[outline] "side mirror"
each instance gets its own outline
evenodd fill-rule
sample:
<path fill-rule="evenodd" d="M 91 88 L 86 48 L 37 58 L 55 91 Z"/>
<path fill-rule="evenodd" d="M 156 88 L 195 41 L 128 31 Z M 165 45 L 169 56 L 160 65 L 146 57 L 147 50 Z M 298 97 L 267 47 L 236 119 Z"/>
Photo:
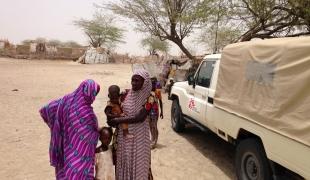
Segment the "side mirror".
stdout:
<path fill-rule="evenodd" d="M 193 75 L 189 75 L 187 78 L 189 86 L 190 85 L 194 85 L 194 76 Z"/>

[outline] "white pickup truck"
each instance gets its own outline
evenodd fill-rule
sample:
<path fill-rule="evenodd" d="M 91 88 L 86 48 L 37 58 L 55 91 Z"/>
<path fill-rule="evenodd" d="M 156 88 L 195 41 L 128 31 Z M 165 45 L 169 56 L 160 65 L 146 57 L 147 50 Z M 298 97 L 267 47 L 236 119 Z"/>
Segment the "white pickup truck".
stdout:
<path fill-rule="evenodd" d="M 310 51 L 310 37 L 306 38 L 284 38 L 272 40 L 262 40 L 233 44 L 226 47 L 221 54 L 208 55 L 203 59 L 194 75 L 188 77 L 188 81 L 182 82 L 177 82 L 172 86 L 170 98 L 173 102 L 171 109 L 171 121 L 173 130 L 179 133 L 184 131 L 186 123 L 192 123 L 202 129 L 209 129 L 226 141 L 236 145 L 235 163 L 237 178 L 243 180 L 255 180 L 278 179 L 279 169 L 287 169 L 306 179 L 310 179 Z"/>

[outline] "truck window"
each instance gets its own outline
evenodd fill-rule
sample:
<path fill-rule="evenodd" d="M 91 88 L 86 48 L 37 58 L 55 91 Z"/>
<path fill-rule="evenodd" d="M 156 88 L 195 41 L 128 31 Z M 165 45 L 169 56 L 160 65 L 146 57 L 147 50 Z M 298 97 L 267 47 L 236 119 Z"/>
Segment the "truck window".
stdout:
<path fill-rule="evenodd" d="M 208 88 L 209 88 L 211 79 L 212 77 L 214 67 L 215 63 L 215 61 L 204 61 L 201 65 L 198 73 L 195 79 L 196 79 L 195 81 L 196 85 L 202 86 Z"/>

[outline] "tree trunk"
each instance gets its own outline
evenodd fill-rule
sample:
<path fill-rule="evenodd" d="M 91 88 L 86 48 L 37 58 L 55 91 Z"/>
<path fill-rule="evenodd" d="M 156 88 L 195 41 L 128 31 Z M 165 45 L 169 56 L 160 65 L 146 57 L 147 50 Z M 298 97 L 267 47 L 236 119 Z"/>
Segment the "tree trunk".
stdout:
<path fill-rule="evenodd" d="M 171 41 L 173 41 L 176 45 L 180 46 L 179 47 L 186 56 L 190 59 L 194 61 L 194 64 L 198 63 L 196 58 L 189 52 L 183 44 L 182 40 L 174 38 L 175 39 L 171 39 Z"/>
<path fill-rule="evenodd" d="M 176 43 L 185 55 L 190 59 L 194 61 L 195 64 L 196 59 L 186 48 L 183 44 L 182 40 L 178 35 L 176 29 L 176 22 L 171 20 L 170 21 L 171 25 L 170 26 L 170 36 L 168 36 L 168 39 L 175 43 Z"/>
<path fill-rule="evenodd" d="M 179 45 L 179 47 L 185 55 L 189 58 L 193 60 L 194 59 L 196 58 L 187 50 L 185 46 L 184 46 L 182 41 L 178 39 L 171 39 L 171 41 L 173 41 L 178 47 Z"/>

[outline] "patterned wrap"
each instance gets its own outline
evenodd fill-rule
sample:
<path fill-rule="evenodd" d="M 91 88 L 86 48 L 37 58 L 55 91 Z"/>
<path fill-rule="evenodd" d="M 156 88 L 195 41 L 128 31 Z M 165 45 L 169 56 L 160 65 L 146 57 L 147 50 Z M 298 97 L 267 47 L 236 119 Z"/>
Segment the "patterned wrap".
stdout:
<path fill-rule="evenodd" d="M 127 137 L 123 135 L 122 127 L 118 126 L 117 149 L 116 178 L 118 180 L 144 180 L 148 179 L 150 164 L 151 154 L 149 130 L 149 125 L 148 121 L 144 121 L 140 123 L 129 124 L 129 134 L 134 136 Z M 133 116 L 139 112 L 144 106 L 148 97 L 150 94 L 152 86 L 150 78 L 148 72 L 141 69 L 139 69 L 134 72 L 134 75 L 138 75 L 144 78 L 144 82 L 143 86 L 140 90 L 136 91 L 130 90 L 127 95 L 124 101 L 122 106 L 124 114 L 131 116 Z"/>
<path fill-rule="evenodd" d="M 62 98 L 53 101 L 39 110 L 41 116 L 50 129 L 51 136 L 49 152 L 50 156 L 50 164 L 55 167 L 57 180 L 86 180 L 94 178 L 94 166 L 95 150 L 99 136 L 98 133 L 98 124 L 96 116 L 91 105 L 94 101 L 96 96 L 100 91 L 100 87 L 94 80 L 84 80 L 74 92 L 67 95 Z"/>

